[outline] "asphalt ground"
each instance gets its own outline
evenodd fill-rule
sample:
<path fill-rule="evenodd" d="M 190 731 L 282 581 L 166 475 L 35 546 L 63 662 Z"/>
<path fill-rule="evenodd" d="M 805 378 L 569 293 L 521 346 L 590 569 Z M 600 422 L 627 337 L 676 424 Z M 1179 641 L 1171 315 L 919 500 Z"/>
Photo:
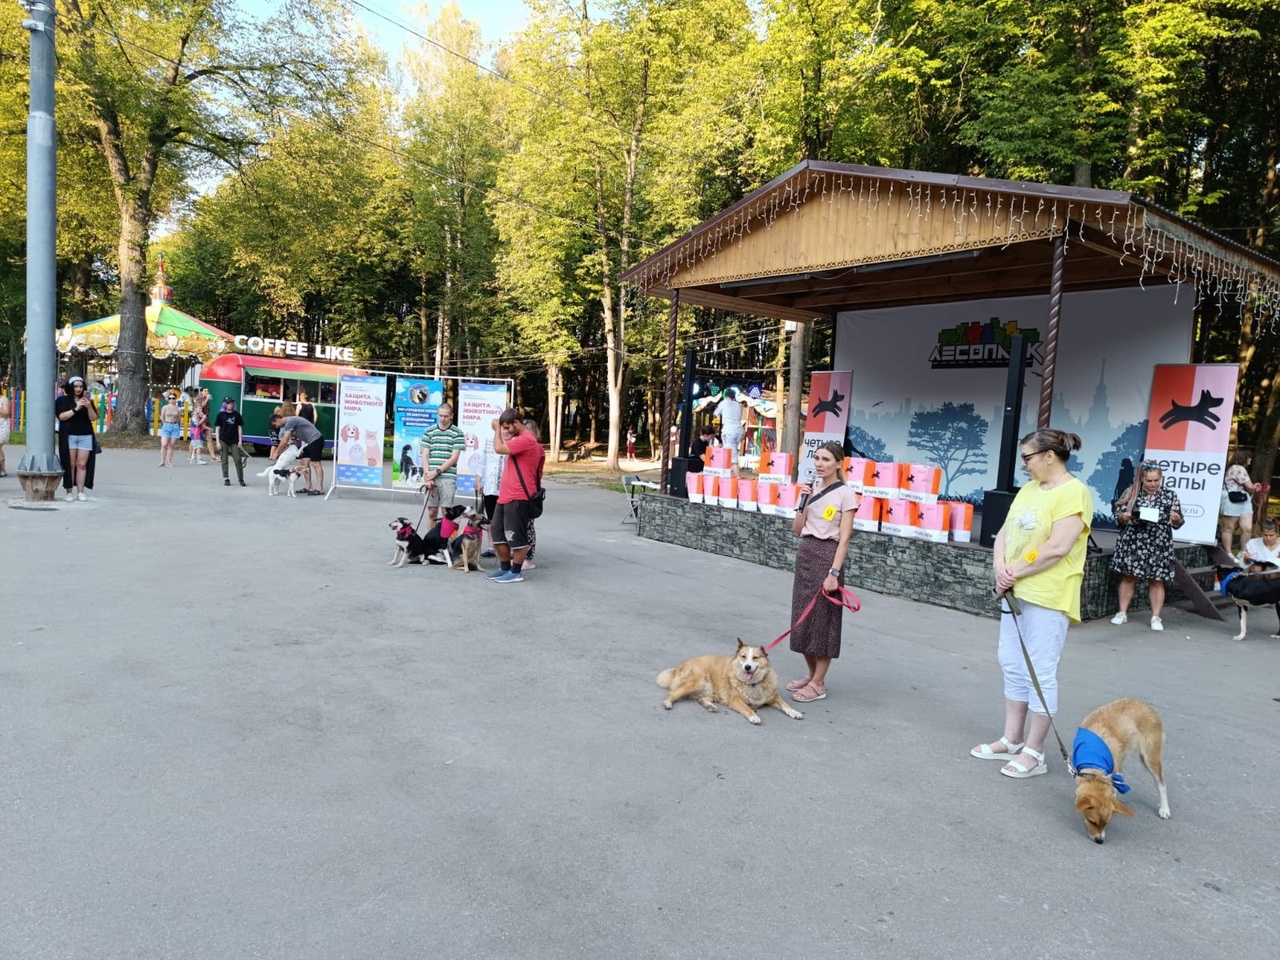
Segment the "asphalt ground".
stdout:
<path fill-rule="evenodd" d="M 654 675 L 691 655 L 732 651 L 735 638 L 766 643 L 789 626 L 789 574 L 637 538 L 621 493 L 553 479 L 539 531 L 538 568 L 521 584 L 500 585 L 439 567 L 391 569 L 391 519 L 420 509 L 406 494 L 340 490 L 331 498 L 268 499 L 264 479 L 224 489 L 215 466 L 159 468 L 148 451 L 106 451 L 94 500 L 48 511 L 0 510 L 0 957 L 36 958 L 712 958 L 740 956 L 834 958 L 1275 958 L 1280 942 L 1277 728 L 1280 654 L 1270 613 L 1255 615 L 1249 641 L 1232 643 L 1233 626 L 1169 609 L 1161 635 L 1137 617 L 1123 628 L 1097 621 L 1072 630 L 1061 669 L 1063 737 L 1092 708 L 1122 695 L 1149 699 L 1167 727 L 1166 772 L 1173 819 L 1158 820 L 1154 784 L 1135 759 L 1128 771 L 1136 817 L 1115 820 L 1102 847 L 1086 839 L 1065 766 L 1052 755 L 1050 775 L 1016 782 L 967 752 L 1000 734 L 1002 703 L 993 621 L 861 591 L 862 612 L 846 616 L 844 652 L 829 676 L 829 696 L 794 721 L 768 710 L 761 726 L 684 701 L 664 712 Z M 802 672 L 798 655 L 774 656 L 783 680 Z M 13 477 L 0 481 L 0 498 L 20 496 Z"/>

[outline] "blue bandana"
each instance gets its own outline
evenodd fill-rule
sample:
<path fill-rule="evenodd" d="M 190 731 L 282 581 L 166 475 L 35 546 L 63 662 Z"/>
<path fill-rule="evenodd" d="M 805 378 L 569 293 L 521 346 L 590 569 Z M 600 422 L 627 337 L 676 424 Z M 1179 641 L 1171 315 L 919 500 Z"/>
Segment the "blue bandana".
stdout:
<path fill-rule="evenodd" d="M 1115 773 L 1113 757 L 1105 742 L 1098 735 L 1080 726 L 1077 731 L 1072 747 L 1072 765 L 1077 772 L 1087 769 L 1099 770 L 1110 778 L 1118 794 L 1128 793 L 1131 788 L 1124 780 L 1122 775 Z"/>

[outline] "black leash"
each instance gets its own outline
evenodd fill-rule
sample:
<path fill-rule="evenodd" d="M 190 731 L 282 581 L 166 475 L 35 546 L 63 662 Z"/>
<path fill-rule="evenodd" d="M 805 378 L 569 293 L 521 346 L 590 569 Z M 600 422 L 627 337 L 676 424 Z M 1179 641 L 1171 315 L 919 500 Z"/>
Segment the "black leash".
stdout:
<path fill-rule="evenodd" d="M 1059 746 L 1061 755 L 1072 777 L 1076 777 L 1076 772 L 1071 762 L 1070 756 L 1058 731 L 1052 715 L 1049 709 L 1018 623 L 1018 606 L 1012 587 L 1003 593 L 997 595 L 997 600 L 1002 600 L 1007 604 L 1009 612 L 1013 619 L 1026 665 L 1035 690 L 1047 717 Z"/>

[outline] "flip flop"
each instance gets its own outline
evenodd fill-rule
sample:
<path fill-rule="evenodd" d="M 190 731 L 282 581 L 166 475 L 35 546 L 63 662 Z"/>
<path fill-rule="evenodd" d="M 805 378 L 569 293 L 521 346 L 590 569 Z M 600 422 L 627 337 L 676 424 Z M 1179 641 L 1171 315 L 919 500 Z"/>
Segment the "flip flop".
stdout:
<path fill-rule="evenodd" d="M 804 703 L 814 702 L 823 699 L 828 695 L 824 692 L 817 692 L 811 683 L 792 694 L 793 701 Z M 804 690 L 810 690 L 815 692 L 810 696 L 804 696 Z"/>

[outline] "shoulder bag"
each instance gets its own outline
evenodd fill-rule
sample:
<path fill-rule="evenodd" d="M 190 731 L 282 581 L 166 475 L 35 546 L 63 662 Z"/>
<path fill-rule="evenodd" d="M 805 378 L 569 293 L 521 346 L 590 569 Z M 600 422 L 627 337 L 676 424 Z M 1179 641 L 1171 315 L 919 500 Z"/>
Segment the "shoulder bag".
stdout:
<path fill-rule="evenodd" d="M 542 515 L 544 506 L 546 491 L 540 484 L 536 491 L 531 495 L 525 482 L 516 457 L 513 455 L 509 458 L 516 471 L 519 482 L 528 500 L 530 517 L 536 519 Z"/>

